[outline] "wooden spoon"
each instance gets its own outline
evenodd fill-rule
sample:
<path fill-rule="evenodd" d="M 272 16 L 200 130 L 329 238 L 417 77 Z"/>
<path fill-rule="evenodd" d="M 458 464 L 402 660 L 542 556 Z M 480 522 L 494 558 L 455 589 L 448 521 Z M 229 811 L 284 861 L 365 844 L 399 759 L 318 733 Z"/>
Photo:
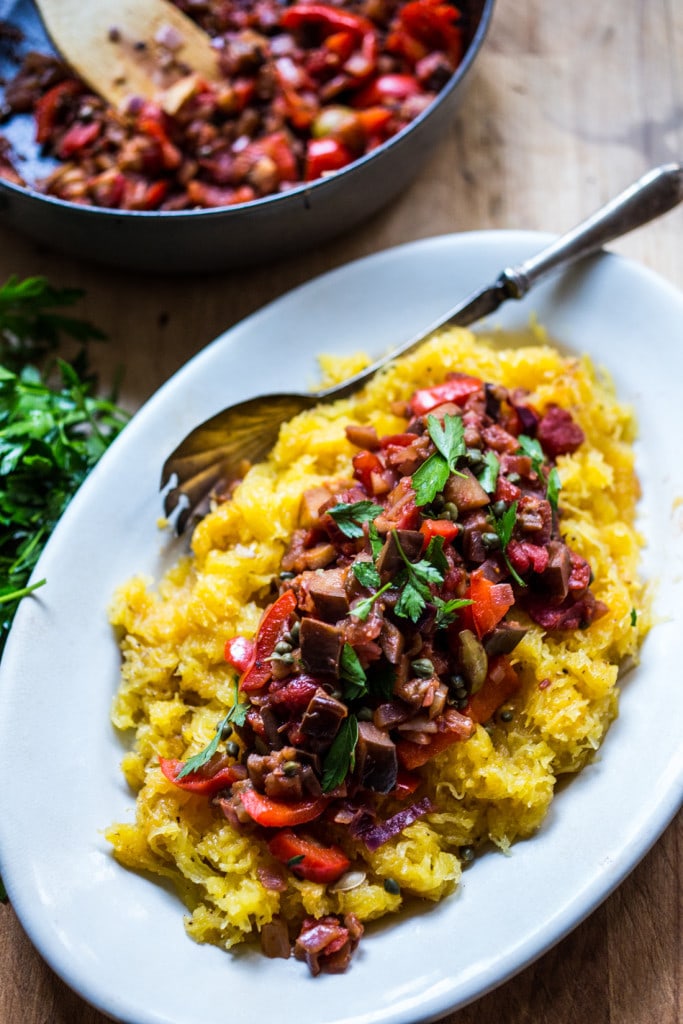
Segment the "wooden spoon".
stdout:
<path fill-rule="evenodd" d="M 171 113 L 183 102 L 196 76 L 210 80 L 219 79 L 218 56 L 209 36 L 168 0 L 36 0 L 46 28 L 58 52 L 89 87 L 116 108 L 123 106 L 133 96 L 158 100 Z"/>

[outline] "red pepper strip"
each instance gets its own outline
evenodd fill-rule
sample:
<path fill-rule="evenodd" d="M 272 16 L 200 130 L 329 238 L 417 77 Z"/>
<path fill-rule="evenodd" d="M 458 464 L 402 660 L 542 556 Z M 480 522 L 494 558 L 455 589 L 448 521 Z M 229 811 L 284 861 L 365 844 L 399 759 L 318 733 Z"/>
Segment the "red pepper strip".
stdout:
<path fill-rule="evenodd" d="M 67 159 L 80 150 L 84 148 L 96 139 L 100 135 L 101 125 L 97 122 L 93 121 L 88 123 L 77 122 L 70 127 L 63 137 L 58 148 L 58 156 L 62 159 Z"/>
<path fill-rule="evenodd" d="M 152 104 L 145 104 L 138 120 L 138 127 L 140 131 L 152 138 L 158 143 L 160 149 L 162 163 L 165 168 L 170 170 L 175 169 L 182 163 L 182 153 L 169 139 L 164 123 L 164 117 L 163 112 Z"/>
<path fill-rule="evenodd" d="M 235 772 L 235 766 L 231 764 L 220 768 L 212 774 L 210 764 L 179 779 L 178 775 L 185 765 L 184 761 L 173 759 L 167 759 L 159 757 L 159 762 L 163 775 L 172 783 L 180 789 L 196 794 L 211 795 L 219 790 L 227 788 L 241 776 Z"/>
<path fill-rule="evenodd" d="M 415 416 L 422 416 L 443 403 L 450 402 L 461 404 L 466 400 L 469 395 L 475 393 L 483 387 L 483 383 L 480 379 L 464 374 L 455 374 L 439 385 L 429 388 L 419 390 L 414 393 L 410 402 L 411 408 Z"/>
<path fill-rule="evenodd" d="M 517 692 L 521 684 L 518 674 L 512 665 L 507 655 L 498 655 L 490 660 L 487 677 L 481 689 L 470 700 L 465 711 L 474 721 L 482 724 L 488 721 L 494 714 L 498 708 Z"/>
<path fill-rule="evenodd" d="M 253 789 L 245 789 L 240 795 L 242 805 L 251 818 L 259 824 L 266 827 L 285 828 L 311 821 L 320 816 L 328 802 L 327 798 L 321 797 L 308 801 L 291 802 L 274 800 L 257 792 Z"/>
<path fill-rule="evenodd" d="M 420 531 L 424 537 L 423 550 L 426 550 L 431 540 L 435 537 L 441 537 L 447 543 L 455 539 L 459 531 L 459 525 L 448 520 L 434 519 L 425 519 L 420 526 Z"/>
<path fill-rule="evenodd" d="M 514 596 L 511 585 L 504 583 L 494 583 L 487 579 L 481 569 L 475 569 L 470 576 L 470 583 L 466 596 L 472 600 L 471 610 L 474 627 L 477 634 L 480 639 L 492 630 L 514 604 Z"/>
<path fill-rule="evenodd" d="M 271 677 L 271 668 L 269 660 L 297 604 L 296 596 L 293 591 L 287 590 L 266 610 L 261 620 L 255 642 L 253 659 L 240 680 L 240 689 L 245 692 L 251 692 L 260 689 Z"/>
<path fill-rule="evenodd" d="M 237 636 L 226 641 L 224 649 L 224 658 L 229 664 L 243 674 L 250 665 L 255 655 L 255 646 L 254 641 L 241 636 Z"/>
<path fill-rule="evenodd" d="M 385 138 L 385 131 L 393 116 L 392 111 L 382 106 L 371 106 L 366 109 L 359 110 L 357 117 L 367 138 L 372 139 L 379 137 Z"/>
<path fill-rule="evenodd" d="M 267 843 L 272 855 L 282 863 L 287 864 L 293 873 L 307 880 L 323 884 L 335 882 L 350 867 L 350 860 L 338 846 L 324 846 L 309 838 L 297 835 L 290 829 L 284 829 Z M 295 863 L 289 864 L 293 858 L 303 858 Z"/>
<path fill-rule="evenodd" d="M 375 28 L 372 22 L 366 18 L 333 6 L 317 3 L 296 4 L 284 10 L 280 18 L 280 25 L 287 31 L 295 31 L 301 28 L 316 25 L 321 29 L 325 36 L 341 32 L 351 32 L 358 36 L 375 33 Z"/>
<path fill-rule="evenodd" d="M 474 728 L 472 719 L 461 714 L 453 708 L 449 708 L 436 720 L 439 731 L 430 735 L 429 743 L 424 745 L 407 740 L 400 740 L 397 745 L 397 756 L 402 766 L 410 771 L 423 765 L 432 758 L 453 744 L 467 739 L 471 736 Z"/>
<path fill-rule="evenodd" d="M 413 0 L 402 8 L 400 16 L 401 25 L 407 34 L 421 43 L 430 51 L 437 50 L 446 53 L 454 64 L 459 63 L 463 50 L 462 31 L 456 23 L 460 18 L 460 13 L 457 8 L 440 0 Z"/>
<path fill-rule="evenodd" d="M 340 169 L 353 161 L 354 157 L 346 146 L 330 137 L 325 137 L 317 139 L 311 139 L 307 144 L 304 179 L 308 181 L 313 181 L 325 174 Z"/>
<path fill-rule="evenodd" d="M 399 800 L 405 800 L 414 793 L 419 786 L 422 780 L 420 776 L 411 773 L 403 769 L 399 769 L 395 786 L 389 795 Z"/>
<path fill-rule="evenodd" d="M 406 432 L 404 433 L 389 435 L 385 435 L 380 438 L 380 444 L 382 448 L 385 448 L 393 446 L 404 447 L 412 443 L 417 439 L 418 435 Z"/>
<path fill-rule="evenodd" d="M 354 469 L 354 475 L 363 485 L 368 494 L 375 494 L 375 482 L 372 477 L 376 475 L 382 476 L 385 471 L 385 467 L 381 460 L 372 452 L 367 450 L 363 450 L 354 455 L 352 461 Z"/>
<path fill-rule="evenodd" d="M 374 107 L 393 102 L 400 102 L 411 96 L 421 93 L 422 89 L 414 76 L 407 74 L 390 73 L 379 76 L 359 92 L 353 99 L 353 105 L 358 108 Z"/>
<path fill-rule="evenodd" d="M 76 95 L 83 91 L 83 86 L 78 81 L 70 79 L 59 83 L 52 88 L 39 99 L 35 106 L 36 132 L 36 140 L 40 145 L 48 142 L 53 132 L 62 103 L 67 97 Z"/>

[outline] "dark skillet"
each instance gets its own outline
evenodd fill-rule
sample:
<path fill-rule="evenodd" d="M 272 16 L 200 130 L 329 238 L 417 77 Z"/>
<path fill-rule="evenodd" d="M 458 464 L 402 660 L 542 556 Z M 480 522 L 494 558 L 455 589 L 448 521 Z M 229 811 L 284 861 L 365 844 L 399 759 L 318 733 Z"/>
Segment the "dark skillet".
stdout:
<path fill-rule="evenodd" d="M 466 14 L 467 50 L 463 61 L 432 105 L 396 136 L 336 174 L 292 190 L 241 205 L 217 209 L 170 212 L 117 211 L 73 204 L 0 180 L 0 220 L 46 244 L 74 256 L 131 269 L 161 272 L 191 272 L 250 266 L 300 252 L 352 228 L 393 200 L 410 182 L 451 121 L 462 94 L 463 83 L 482 45 L 495 0 L 468 0 L 460 5 Z M 31 0 L 0 0 L 0 19 L 21 30 L 25 39 L 18 45 L 0 44 L 0 77 L 7 78 L 15 74 L 18 57 L 28 49 L 53 52 Z M 33 119 L 21 114 L 0 127 L 20 157 L 19 171 L 30 185 L 54 168 L 54 162 L 44 157 L 33 140 Z"/>

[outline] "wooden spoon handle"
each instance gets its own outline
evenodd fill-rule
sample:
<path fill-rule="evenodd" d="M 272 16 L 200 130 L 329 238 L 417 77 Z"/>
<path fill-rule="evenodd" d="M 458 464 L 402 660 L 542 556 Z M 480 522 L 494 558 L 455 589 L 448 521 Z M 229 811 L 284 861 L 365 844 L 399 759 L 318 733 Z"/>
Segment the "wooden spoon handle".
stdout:
<path fill-rule="evenodd" d="M 219 77 L 217 53 L 211 44 L 210 37 L 168 0 L 76 0 L 36 0 L 46 28 L 58 52 L 87 85 L 115 107 L 122 107 L 133 95 L 148 99 L 157 98 L 193 73 L 212 81 Z M 173 58 L 168 68 L 163 67 L 170 54 Z"/>

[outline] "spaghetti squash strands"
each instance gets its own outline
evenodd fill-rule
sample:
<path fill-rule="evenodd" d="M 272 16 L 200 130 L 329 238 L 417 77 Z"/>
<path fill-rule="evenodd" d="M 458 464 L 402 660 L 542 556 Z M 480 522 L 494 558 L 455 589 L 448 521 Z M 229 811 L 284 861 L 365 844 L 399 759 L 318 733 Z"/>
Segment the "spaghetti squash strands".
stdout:
<path fill-rule="evenodd" d="M 650 622 L 638 568 L 640 541 L 635 525 L 638 490 L 632 445 L 636 430 L 631 411 L 619 402 L 608 379 L 586 359 L 561 355 L 537 329 L 527 345 L 482 339 L 465 330 L 447 330 L 380 374 L 356 397 L 303 413 L 284 426 L 268 460 L 251 468 L 229 501 L 218 505 L 194 530 L 192 556 L 183 560 L 153 589 L 147 581 L 132 579 L 115 595 L 110 616 L 120 635 L 123 660 L 121 685 L 112 710 L 116 727 L 134 731 L 136 742 L 122 763 L 126 778 L 138 795 L 135 822 L 111 826 L 107 834 L 119 863 L 173 880 L 188 910 L 187 930 L 194 939 L 228 948 L 256 935 L 273 922 L 287 921 L 293 938 L 308 918 L 369 921 L 398 910 L 408 895 L 436 901 L 451 894 L 472 851 L 491 843 L 503 850 L 541 827 L 559 775 L 580 770 L 595 754 L 617 712 L 619 668 L 634 661 Z M 345 436 L 347 425 L 373 426 L 380 437 L 406 430 L 402 408 L 416 390 L 438 385 L 454 372 L 527 393 L 524 401 L 541 413 L 555 405 L 568 412 L 586 437 L 575 452 L 556 456 L 560 537 L 593 568 L 592 593 L 608 609 L 583 629 L 545 630 L 526 617 L 527 631 L 509 656 L 521 684 L 487 721 L 416 769 L 418 793 L 429 810 L 373 851 L 362 842 L 362 833 L 340 820 L 328 824 L 334 840 L 361 880 L 350 888 L 312 881 L 297 871 L 297 857 L 284 864 L 275 859 L 266 845 L 270 828 L 234 826 L 221 803 L 174 783 L 159 767 L 159 758 L 185 761 L 210 746 L 236 697 L 236 671 L 224 658 L 226 640 L 256 635 L 264 608 L 271 603 L 292 535 L 310 513 L 301 496 L 336 480 L 352 481 L 354 447 Z M 395 791 L 380 799 L 383 822 L 407 806 Z M 350 365 L 325 357 L 324 370 L 328 382 L 349 371 Z M 224 755 L 238 736 L 227 727 L 214 756 Z M 348 652 L 356 688 L 364 681 Z M 513 870 L 501 860 L 500 871 Z"/>

